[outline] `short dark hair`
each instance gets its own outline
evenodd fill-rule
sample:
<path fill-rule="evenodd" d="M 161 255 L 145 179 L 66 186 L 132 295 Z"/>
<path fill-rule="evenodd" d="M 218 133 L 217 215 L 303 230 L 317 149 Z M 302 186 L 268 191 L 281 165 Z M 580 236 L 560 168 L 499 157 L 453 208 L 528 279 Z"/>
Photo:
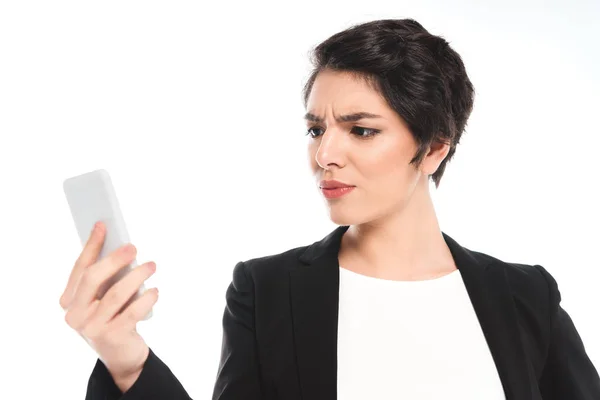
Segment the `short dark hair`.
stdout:
<path fill-rule="evenodd" d="M 311 50 L 310 59 L 314 68 L 303 90 L 303 101 L 305 107 L 317 74 L 325 69 L 350 72 L 358 78 L 363 79 L 381 94 L 393 110 L 405 120 L 418 145 L 418 149 L 411 163 L 421 164 L 429 145 L 435 141 L 448 143 L 450 147 L 449 153 L 432 176 L 437 188 L 443 175 L 447 162 L 452 158 L 471 113 L 474 101 L 474 88 L 467 74 L 461 58 L 443 37 L 432 35 L 419 23 L 413 19 L 382 19 L 355 25 L 330 37 Z"/>

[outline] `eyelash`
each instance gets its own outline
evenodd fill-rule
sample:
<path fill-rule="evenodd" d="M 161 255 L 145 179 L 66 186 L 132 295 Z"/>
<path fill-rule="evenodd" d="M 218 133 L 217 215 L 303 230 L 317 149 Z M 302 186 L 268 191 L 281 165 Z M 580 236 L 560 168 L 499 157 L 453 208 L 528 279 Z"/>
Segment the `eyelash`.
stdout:
<path fill-rule="evenodd" d="M 373 132 L 371 134 L 363 135 L 359 134 L 355 135 L 362 139 L 367 139 L 372 137 L 381 132 L 379 131 L 381 130 L 376 129 L 357 126 L 354 126 L 353 129 L 360 129 L 369 131 Z M 319 129 L 323 129 L 317 126 L 313 126 L 313 127 L 308 128 L 305 134 L 306 136 L 310 136 L 311 138 L 315 138 L 315 136 L 311 135 L 311 129 L 317 128 Z"/>

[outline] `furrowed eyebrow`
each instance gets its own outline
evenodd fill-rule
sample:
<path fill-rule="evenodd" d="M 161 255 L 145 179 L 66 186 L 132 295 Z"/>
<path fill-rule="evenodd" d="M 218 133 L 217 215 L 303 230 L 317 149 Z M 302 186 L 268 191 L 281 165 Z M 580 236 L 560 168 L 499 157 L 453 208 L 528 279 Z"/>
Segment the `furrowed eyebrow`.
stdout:
<path fill-rule="evenodd" d="M 342 115 L 336 118 L 337 122 L 355 122 L 362 119 L 366 119 L 383 118 L 379 115 L 374 114 L 367 112 L 359 112 L 346 115 Z M 308 121 L 315 122 L 323 122 L 323 118 L 315 115 L 309 112 L 305 114 L 304 119 Z"/>

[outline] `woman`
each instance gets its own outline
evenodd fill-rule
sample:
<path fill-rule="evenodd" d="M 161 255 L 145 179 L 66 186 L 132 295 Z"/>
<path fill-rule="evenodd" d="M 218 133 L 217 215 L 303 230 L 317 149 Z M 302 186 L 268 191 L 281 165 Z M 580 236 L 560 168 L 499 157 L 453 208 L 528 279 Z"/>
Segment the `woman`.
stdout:
<path fill-rule="evenodd" d="M 429 34 L 417 21 L 408 19 L 375 21 L 358 25 L 332 36 L 314 50 L 314 70 L 304 89 L 310 162 L 318 185 L 326 199 L 331 218 L 339 227 L 319 241 L 275 255 L 239 262 L 233 270 L 233 279 L 226 292 L 222 353 L 212 399 L 450 399 L 600 399 L 600 379 L 569 316 L 559 305 L 561 298 L 555 279 L 541 266 L 509 263 L 463 247 L 440 229 L 429 192 L 430 177 L 438 188 L 447 163 L 452 158 L 473 107 L 474 90 L 459 55 L 442 38 Z M 188 394 L 170 370 L 136 333 L 128 335 L 156 301 L 156 295 L 145 295 L 112 321 L 130 321 L 118 330 L 110 319 L 131 294 L 153 272 L 149 269 L 110 289 L 114 295 L 91 302 L 78 293 L 94 293 L 93 279 L 82 280 L 83 289 L 68 286 L 60 303 L 72 314 L 66 320 L 94 346 L 100 356 L 89 380 L 87 399 L 189 399 Z M 101 234 L 94 234 L 78 260 L 78 271 L 97 269 L 97 282 L 135 257 L 114 256 L 94 265 L 94 255 L 102 242 Z"/>

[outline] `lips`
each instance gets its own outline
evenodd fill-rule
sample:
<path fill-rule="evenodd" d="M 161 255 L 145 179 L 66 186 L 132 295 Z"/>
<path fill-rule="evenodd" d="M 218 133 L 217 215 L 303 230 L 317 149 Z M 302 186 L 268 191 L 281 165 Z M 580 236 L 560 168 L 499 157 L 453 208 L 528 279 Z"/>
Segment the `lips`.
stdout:
<path fill-rule="evenodd" d="M 346 195 L 347 194 L 351 192 L 355 189 L 355 186 L 350 186 L 346 185 L 342 187 L 328 188 L 326 188 L 322 187 L 321 190 L 322 194 L 328 199 L 336 199 Z"/>
<path fill-rule="evenodd" d="M 339 181 L 335 180 L 323 180 L 319 183 L 319 187 L 322 189 L 334 189 L 345 188 L 354 187 L 353 185 L 349 185 Z"/>

